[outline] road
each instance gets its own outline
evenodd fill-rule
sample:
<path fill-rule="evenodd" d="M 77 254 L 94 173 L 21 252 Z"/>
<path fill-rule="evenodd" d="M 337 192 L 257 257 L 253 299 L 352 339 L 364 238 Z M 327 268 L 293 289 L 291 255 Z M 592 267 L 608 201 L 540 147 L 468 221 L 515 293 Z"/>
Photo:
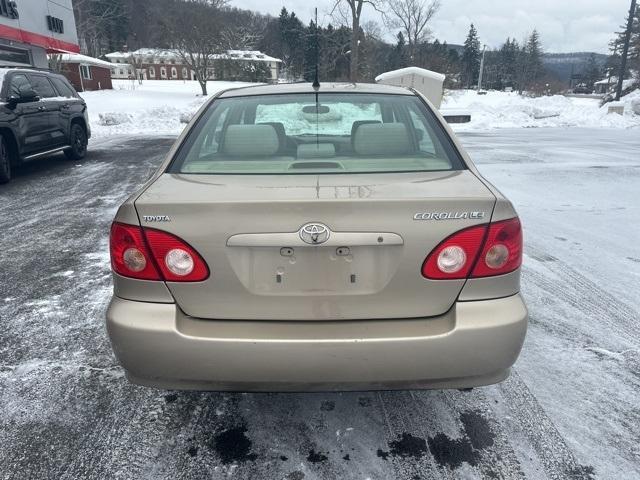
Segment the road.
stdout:
<path fill-rule="evenodd" d="M 21 169 L 13 182 L 0 188 L 0 479 L 207 479 L 351 479 L 524 478 L 539 479 L 640 478 L 640 221 L 640 137 L 637 130 L 523 129 L 460 134 L 480 169 L 513 200 L 525 226 L 526 246 L 522 288 L 531 312 L 530 328 L 522 355 L 506 383 L 468 391 L 424 391 L 297 394 L 238 394 L 159 391 L 128 385 L 110 349 L 102 321 L 111 290 L 107 244 L 108 227 L 118 204 L 153 172 L 172 142 L 171 138 L 101 140 L 92 144 L 90 154 L 83 162 L 69 162 L 61 156 L 40 161 Z"/>

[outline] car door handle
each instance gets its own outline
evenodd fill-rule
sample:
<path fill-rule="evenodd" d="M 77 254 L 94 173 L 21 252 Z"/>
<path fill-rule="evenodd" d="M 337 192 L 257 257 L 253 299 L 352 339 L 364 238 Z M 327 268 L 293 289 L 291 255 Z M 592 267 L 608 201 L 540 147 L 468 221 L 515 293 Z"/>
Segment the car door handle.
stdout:
<path fill-rule="evenodd" d="M 69 109 L 70 107 L 70 105 L 68 104 L 63 104 L 61 108 L 64 109 Z"/>
<path fill-rule="evenodd" d="M 46 109 L 46 107 L 44 106 L 40 106 L 36 109 L 39 111 L 45 111 Z"/>

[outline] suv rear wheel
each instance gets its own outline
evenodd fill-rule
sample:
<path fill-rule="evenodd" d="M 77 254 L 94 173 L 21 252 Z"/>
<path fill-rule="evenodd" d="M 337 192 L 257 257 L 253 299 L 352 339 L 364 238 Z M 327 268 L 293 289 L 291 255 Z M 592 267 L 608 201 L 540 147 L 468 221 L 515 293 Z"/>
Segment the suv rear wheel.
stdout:
<path fill-rule="evenodd" d="M 9 182 L 11 179 L 11 151 L 3 134 L 0 134 L 0 184 Z"/>
<path fill-rule="evenodd" d="M 87 145 L 88 141 L 86 131 L 83 126 L 78 123 L 74 123 L 71 127 L 70 142 L 71 147 L 64 150 L 65 155 L 72 160 L 78 160 L 84 158 L 87 152 Z"/>

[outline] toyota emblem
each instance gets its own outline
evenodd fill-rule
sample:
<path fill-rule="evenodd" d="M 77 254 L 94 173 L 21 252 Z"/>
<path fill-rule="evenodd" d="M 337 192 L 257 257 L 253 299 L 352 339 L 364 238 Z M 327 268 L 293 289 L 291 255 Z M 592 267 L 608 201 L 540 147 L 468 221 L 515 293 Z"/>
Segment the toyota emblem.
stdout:
<path fill-rule="evenodd" d="M 299 231 L 299 235 L 301 239 L 305 242 L 309 244 L 316 245 L 321 244 L 325 242 L 329 239 L 330 235 L 330 230 L 326 225 L 319 223 L 310 223 L 303 226 Z"/>

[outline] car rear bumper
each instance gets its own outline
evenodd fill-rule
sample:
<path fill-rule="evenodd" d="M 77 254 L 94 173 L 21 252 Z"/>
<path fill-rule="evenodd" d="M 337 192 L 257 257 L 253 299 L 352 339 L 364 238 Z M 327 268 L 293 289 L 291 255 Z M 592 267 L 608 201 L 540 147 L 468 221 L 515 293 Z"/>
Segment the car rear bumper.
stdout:
<path fill-rule="evenodd" d="M 143 385 L 173 389 L 261 391 L 371 390 L 425 388 L 467 388 L 499 382 L 506 378 L 522 347 L 527 327 L 527 309 L 519 294 L 501 299 L 456 303 L 449 312 L 437 318 L 359 321 L 238 321 L 194 319 L 183 314 L 175 304 L 144 303 L 113 297 L 107 313 L 107 327 L 115 353 L 131 381 Z"/>

